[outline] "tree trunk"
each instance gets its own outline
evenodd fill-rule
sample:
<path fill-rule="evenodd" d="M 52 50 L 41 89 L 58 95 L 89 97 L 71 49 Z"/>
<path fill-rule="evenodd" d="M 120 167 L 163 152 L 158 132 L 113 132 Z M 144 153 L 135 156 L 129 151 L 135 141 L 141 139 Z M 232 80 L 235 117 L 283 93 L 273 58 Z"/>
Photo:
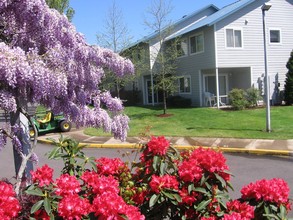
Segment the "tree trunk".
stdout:
<path fill-rule="evenodd" d="M 24 155 L 26 155 L 30 153 L 31 149 L 31 145 L 29 135 L 29 129 L 28 124 L 29 126 L 28 119 L 19 111 L 10 114 L 10 120 L 11 126 L 15 126 L 15 125 L 22 129 L 22 132 L 17 132 L 17 136 L 21 143 L 21 150 L 14 142 L 13 145 L 13 149 L 14 159 L 16 178 L 18 175 L 19 171 L 21 167 L 23 158 L 22 158 L 20 153 L 19 152 L 20 149 Z M 27 161 L 25 171 L 22 177 L 23 181 L 30 181 L 31 177 L 30 171 L 34 170 L 33 169 L 33 165 L 32 161 Z"/>

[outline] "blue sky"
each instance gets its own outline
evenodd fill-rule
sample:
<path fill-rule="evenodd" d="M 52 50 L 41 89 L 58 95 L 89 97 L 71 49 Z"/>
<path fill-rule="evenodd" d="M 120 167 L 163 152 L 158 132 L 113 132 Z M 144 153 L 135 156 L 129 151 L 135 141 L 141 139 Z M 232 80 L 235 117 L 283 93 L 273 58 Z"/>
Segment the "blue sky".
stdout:
<path fill-rule="evenodd" d="M 112 0 L 70 0 L 70 5 L 74 8 L 75 12 L 73 22 L 78 32 L 81 32 L 85 37 L 89 44 L 96 44 L 96 34 L 103 32 L 104 28 L 103 24 L 105 20 L 110 7 L 112 4 Z M 116 0 L 116 4 L 123 14 L 125 24 L 129 30 L 131 36 L 133 36 L 133 42 L 151 33 L 151 31 L 145 26 L 144 21 L 148 15 L 146 11 L 151 6 L 152 0 Z M 218 7 L 221 8 L 238 0 L 234 0 L 187 0 L 171 0 L 171 5 L 174 6 L 169 18 L 174 22 L 177 21 L 185 15 L 187 15 L 210 4 L 213 4 Z"/>

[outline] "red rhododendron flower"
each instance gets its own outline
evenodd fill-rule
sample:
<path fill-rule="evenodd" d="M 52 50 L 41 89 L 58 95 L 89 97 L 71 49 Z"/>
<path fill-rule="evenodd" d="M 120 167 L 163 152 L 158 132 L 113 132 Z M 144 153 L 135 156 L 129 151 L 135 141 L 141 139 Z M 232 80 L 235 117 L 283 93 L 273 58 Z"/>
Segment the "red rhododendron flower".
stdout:
<path fill-rule="evenodd" d="M 203 169 L 205 171 L 207 171 L 211 173 L 216 173 L 220 175 L 224 180 L 229 181 L 230 179 L 230 175 L 224 172 L 227 170 L 229 170 L 229 168 L 226 163 L 226 159 L 221 152 L 216 152 L 215 150 L 209 149 L 198 148 L 192 152 L 188 161 L 195 160 L 197 161 L 199 167 Z"/>
<path fill-rule="evenodd" d="M 87 185 L 92 188 L 94 194 L 101 194 L 106 191 L 114 194 L 118 194 L 120 190 L 119 189 L 119 182 L 112 176 L 99 176 L 97 173 L 88 171 L 84 173 L 81 178 L 85 183 Z"/>
<path fill-rule="evenodd" d="M 267 180 L 263 179 L 263 180 L 256 181 L 255 183 L 251 183 L 241 189 L 242 197 L 244 199 L 254 199 L 257 201 L 261 201 L 272 202 L 278 204 L 278 205 L 283 204 L 287 207 L 290 208 L 289 201 L 289 194 L 290 190 L 288 185 L 283 179 L 273 178 L 275 179 Z"/>
<path fill-rule="evenodd" d="M 13 219 L 13 218 L 18 216 L 18 214 L 21 209 L 19 202 L 15 197 L 16 195 L 13 189 L 13 187 L 12 185 L 5 182 L 0 181 L 0 219 L 3 220 L 8 220 Z"/>
<path fill-rule="evenodd" d="M 82 216 L 84 216 L 88 215 L 91 211 L 91 205 L 87 199 L 83 199 L 81 198 L 76 194 L 72 195 L 68 195 L 66 196 L 62 199 L 61 200 L 58 205 L 58 214 L 65 219 L 70 220 L 78 220 L 82 219 Z"/>
<path fill-rule="evenodd" d="M 81 191 L 80 183 L 79 182 L 75 176 L 71 176 L 68 174 L 62 174 L 59 179 L 56 180 L 56 185 L 57 189 L 56 190 L 56 194 L 61 196 L 72 195 Z"/>
<path fill-rule="evenodd" d="M 102 157 L 96 160 L 97 169 L 97 173 L 101 175 L 113 175 L 118 174 L 122 171 L 126 171 L 129 170 L 129 169 L 122 160 L 118 158 L 114 158 L 114 159 Z"/>
<path fill-rule="evenodd" d="M 125 201 L 117 194 L 105 191 L 105 192 L 101 194 L 98 196 L 96 196 L 93 202 L 93 211 L 98 218 L 99 219 L 108 219 L 119 220 L 126 219 L 121 216 L 125 215 L 129 220 L 143 220 L 145 219 L 143 215 L 139 212 L 138 208 L 129 205 L 125 203 Z"/>
<path fill-rule="evenodd" d="M 195 160 L 187 160 L 189 161 L 184 161 L 178 168 L 178 172 L 181 179 L 186 182 L 198 182 L 202 177 L 203 171 L 198 165 L 197 161 Z"/>
<path fill-rule="evenodd" d="M 151 188 L 151 190 L 158 194 L 159 193 L 163 190 L 166 189 L 173 189 L 178 190 L 178 186 L 179 184 L 175 176 L 168 175 L 160 176 L 153 175 L 152 178 L 152 179 L 149 184 Z"/>
<path fill-rule="evenodd" d="M 225 214 L 223 218 L 221 219 L 226 220 L 248 220 L 248 218 L 242 218 L 240 214 L 238 213 L 234 213 L 236 212 L 229 214 Z"/>
<path fill-rule="evenodd" d="M 254 207 L 253 207 L 246 203 L 241 203 L 241 202 L 237 200 L 233 200 L 235 201 L 227 202 L 227 208 L 228 212 L 235 212 L 240 214 L 242 219 L 245 220 L 253 219 L 254 217 Z"/>
<path fill-rule="evenodd" d="M 159 137 L 152 137 L 150 141 L 147 144 L 148 150 L 154 154 L 155 155 L 165 155 L 170 145 L 170 143 L 169 141 L 164 138 L 166 137 L 161 136 Z"/>
<path fill-rule="evenodd" d="M 144 200 L 145 202 L 146 196 L 147 196 L 149 192 L 146 190 L 141 191 L 143 192 L 137 192 L 133 195 L 132 200 L 136 203 L 134 204 L 139 205 L 143 204 Z"/>
<path fill-rule="evenodd" d="M 194 191 L 191 192 L 191 196 L 188 192 L 187 188 L 183 188 L 182 190 L 179 190 L 179 194 L 182 200 L 181 204 L 185 204 L 189 206 L 193 206 L 192 205 L 197 199 L 197 197 L 198 193 Z"/>
<path fill-rule="evenodd" d="M 49 184 L 53 182 L 53 169 L 51 168 L 46 164 L 45 165 L 39 168 L 35 171 L 31 171 L 32 179 L 34 183 L 38 183 L 40 187 L 44 186 L 48 186 Z"/>
<path fill-rule="evenodd" d="M 34 218 L 40 220 L 50 220 L 50 217 L 45 210 L 40 209 L 38 210 L 34 213 Z"/>

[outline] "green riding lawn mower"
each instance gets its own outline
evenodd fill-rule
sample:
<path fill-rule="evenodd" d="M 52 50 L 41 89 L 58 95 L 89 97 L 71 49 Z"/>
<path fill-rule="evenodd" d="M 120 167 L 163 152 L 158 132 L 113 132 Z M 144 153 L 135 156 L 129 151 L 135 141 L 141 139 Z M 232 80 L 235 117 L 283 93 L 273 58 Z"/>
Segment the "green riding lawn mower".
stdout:
<path fill-rule="evenodd" d="M 63 132 L 67 132 L 71 130 L 72 124 L 68 121 L 65 118 L 62 114 L 54 115 L 52 111 L 47 111 L 46 113 L 35 115 L 33 118 L 33 122 L 36 128 L 38 136 L 39 135 L 45 134 L 47 133 L 59 131 Z M 32 125 L 30 125 L 30 133 L 29 131 L 30 138 L 34 138 L 35 136 L 35 132 Z"/>

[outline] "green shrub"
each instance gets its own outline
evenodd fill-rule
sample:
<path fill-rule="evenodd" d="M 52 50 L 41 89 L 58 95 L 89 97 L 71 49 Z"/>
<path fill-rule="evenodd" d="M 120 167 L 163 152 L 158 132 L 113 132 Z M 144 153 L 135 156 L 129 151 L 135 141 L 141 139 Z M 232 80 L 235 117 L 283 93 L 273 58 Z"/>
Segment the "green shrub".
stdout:
<path fill-rule="evenodd" d="M 230 103 L 233 109 L 237 110 L 241 110 L 246 109 L 244 108 L 248 106 L 248 102 L 246 98 L 246 94 L 244 90 L 242 89 L 237 89 L 235 88 L 230 91 L 228 96 L 230 101 Z"/>
<path fill-rule="evenodd" d="M 171 107 L 175 107 L 179 108 L 190 107 L 191 105 L 191 99 L 182 97 L 180 96 L 169 96 L 167 100 L 168 106 Z"/>
<path fill-rule="evenodd" d="M 252 87 L 246 90 L 246 98 L 248 106 L 248 107 L 252 107 L 257 106 L 257 101 L 261 99 L 262 97 L 260 95 L 260 91 L 257 89 L 253 87 Z"/>

